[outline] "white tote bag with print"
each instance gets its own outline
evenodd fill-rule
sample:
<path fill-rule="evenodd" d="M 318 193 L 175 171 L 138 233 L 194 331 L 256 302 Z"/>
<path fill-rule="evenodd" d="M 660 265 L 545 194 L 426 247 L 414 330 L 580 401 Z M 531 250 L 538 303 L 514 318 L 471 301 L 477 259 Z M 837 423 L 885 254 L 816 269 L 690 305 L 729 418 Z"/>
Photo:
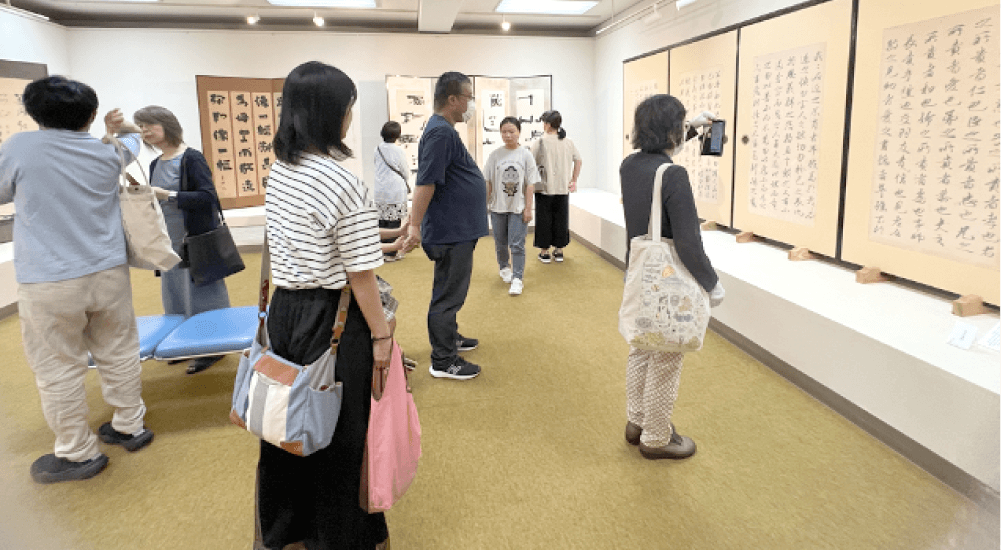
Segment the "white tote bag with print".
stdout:
<path fill-rule="evenodd" d="M 663 175 L 672 163 L 666 163 L 658 167 L 654 180 L 650 224 L 647 235 L 638 236 L 632 239 L 629 263 L 619 315 L 619 331 L 630 346 L 640 349 L 667 352 L 687 352 L 701 350 L 710 317 L 710 297 L 680 260 L 672 239 L 661 238 L 662 190 Z"/>
<path fill-rule="evenodd" d="M 128 262 L 130 266 L 142 269 L 166 271 L 178 264 L 181 259 L 172 247 L 162 211 L 149 182 L 130 184 L 126 169 L 121 143 L 115 140 L 115 146 L 121 160 L 120 205 L 126 241 Z M 142 172 L 145 180 L 146 175 Z"/>

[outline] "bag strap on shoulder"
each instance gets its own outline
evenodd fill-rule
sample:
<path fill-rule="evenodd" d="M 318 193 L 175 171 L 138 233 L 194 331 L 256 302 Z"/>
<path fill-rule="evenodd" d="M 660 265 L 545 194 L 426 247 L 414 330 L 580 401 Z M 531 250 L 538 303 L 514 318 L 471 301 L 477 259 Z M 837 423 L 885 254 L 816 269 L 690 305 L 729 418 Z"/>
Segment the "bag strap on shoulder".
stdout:
<path fill-rule="evenodd" d="M 408 193 L 410 193 L 411 189 L 407 177 L 403 173 L 390 164 L 382 152 L 381 147 L 377 145 L 377 152 L 387 166 L 404 180 Z"/>
<path fill-rule="evenodd" d="M 651 240 L 657 242 L 661 242 L 661 229 L 662 225 L 661 221 L 663 208 L 662 201 L 663 176 L 666 171 L 673 164 L 670 162 L 665 162 L 659 166 L 654 177 L 653 184 L 653 196 L 651 208 L 650 223 L 648 230 L 648 234 Z"/>
<path fill-rule="evenodd" d="M 351 292 L 350 285 L 346 284 L 341 291 L 338 308 L 333 328 L 333 332 L 330 344 L 331 354 L 336 357 L 340 339 L 343 333 L 346 322 L 347 315 L 351 297 Z"/>

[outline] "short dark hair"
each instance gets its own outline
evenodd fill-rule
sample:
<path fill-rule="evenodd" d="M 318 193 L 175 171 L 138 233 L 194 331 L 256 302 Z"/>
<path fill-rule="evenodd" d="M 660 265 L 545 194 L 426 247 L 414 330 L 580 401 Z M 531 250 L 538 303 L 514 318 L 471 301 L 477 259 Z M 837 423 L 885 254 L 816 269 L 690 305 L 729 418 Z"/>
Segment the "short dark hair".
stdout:
<path fill-rule="evenodd" d="M 312 147 L 325 154 L 339 153 L 349 158 L 352 154 L 351 149 L 342 141 L 341 134 L 344 118 L 357 97 L 357 90 L 353 81 L 345 73 L 330 65 L 315 61 L 301 64 L 290 72 L 284 81 L 280 122 L 274 140 L 274 151 L 280 160 L 293 164 L 297 163 L 300 153 Z"/>
<path fill-rule="evenodd" d="M 508 116 L 501 120 L 501 121 L 497 128 L 502 128 L 505 124 L 511 124 L 515 126 L 521 132 L 521 121 L 516 117 L 512 116 Z"/>
<path fill-rule="evenodd" d="M 401 125 L 395 121 L 389 121 L 384 124 L 381 130 L 381 136 L 386 143 L 393 143 L 400 137 L 402 130 Z"/>
<path fill-rule="evenodd" d="M 55 75 L 30 82 L 24 89 L 23 100 L 25 109 L 34 122 L 43 127 L 76 131 L 84 129 L 95 115 L 99 104 L 96 92 L 89 86 L 83 83 L 68 79 L 62 76 Z"/>
<path fill-rule="evenodd" d="M 164 131 L 164 140 L 172 146 L 179 146 L 183 141 L 183 130 L 176 116 L 169 110 L 161 106 L 151 105 L 138 110 L 132 117 L 137 125 L 149 125 L 160 124 Z"/>
<path fill-rule="evenodd" d="M 436 82 L 434 94 L 434 108 L 437 110 L 443 108 L 447 103 L 448 97 L 453 95 L 458 96 L 462 95 L 462 84 L 471 84 L 469 77 L 459 72 L 450 71 L 442 74 Z"/>
<path fill-rule="evenodd" d="M 685 135 L 684 125 L 686 110 L 682 103 L 675 97 L 665 94 L 659 94 L 646 98 L 635 109 L 633 135 L 631 141 L 634 148 L 647 152 L 658 152 L 675 149 L 684 141 Z"/>

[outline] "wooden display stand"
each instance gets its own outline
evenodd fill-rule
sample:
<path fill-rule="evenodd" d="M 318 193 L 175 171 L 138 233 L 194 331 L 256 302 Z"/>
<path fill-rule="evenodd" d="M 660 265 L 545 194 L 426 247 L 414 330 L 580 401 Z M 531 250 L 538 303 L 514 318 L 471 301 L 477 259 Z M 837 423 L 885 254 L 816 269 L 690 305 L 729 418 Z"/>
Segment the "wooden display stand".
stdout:
<path fill-rule="evenodd" d="M 701 224 L 700 227 L 703 231 L 709 231 L 718 230 L 718 225 L 716 221 L 711 220 L 707 220 Z"/>
<path fill-rule="evenodd" d="M 736 240 L 737 243 L 749 243 L 757 241 L 758 237 L 752 232 L 748 231 L 737 233 Z"/>
<path fill-rule="evenodd" d="M 960 298 L 952 302 L 952 313 L 960 317 L 967 317 L 987 313 L 988 311 L 981 296 L 975 295 L 965 295 Z"/>
<path fill-rule="evenodd" d="M 888 278 L 882 274 L 880 268 L 876 267 L 864 267 L 856 272 L 856 282 L 862 284 L 867 284 L 871 283 L 884 282 L 888 280 Z"/>
<path fill-rule="evenodd" d="M 801 261 L 812 260 L 816 258 L 816 256 L 810 252 L 809 248 L 803 247 L 795 247 L 788 252 L 788 259 L 791 261 Z"/>

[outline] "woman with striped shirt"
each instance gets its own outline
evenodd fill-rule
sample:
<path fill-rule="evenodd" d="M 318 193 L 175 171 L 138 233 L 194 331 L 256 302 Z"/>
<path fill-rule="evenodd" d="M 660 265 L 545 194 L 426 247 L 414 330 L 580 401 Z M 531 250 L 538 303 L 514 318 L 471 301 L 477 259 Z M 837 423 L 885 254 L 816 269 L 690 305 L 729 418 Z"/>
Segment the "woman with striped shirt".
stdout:
<path fill-rule="evenodd" d="M 266 228 L 275 289 L 266 323 L 273 352 L 298 365 L 313 362 L 328 348 L 342 287 L 349 284 L 353 293 L 338 351 L 336 377 L 343 385 L 342 407 L 332 442 L 328 447 L 306 457 L 295 456 L 262 440 L 258 470 L 259 548 L 278 549 L 299 543 L 313 549 L 374 549 L 387 545 L 388 531 L 383 513 L 369 514 L 359 507 L 360 472 L 367 431 L 374 366 L 384 373 L 390 359 L 392 333 L 383 311 L 374 269 L 382 264 L 377 213 L 363 183 L 340 163 L 352 154 L 343 141 L 351 122 L 351 109 L 357 94 L 353 81 L 340 70 L 320 62 L 308 62 L 294 69 L 285 80 L 281 120 L 273 143 L 278 160 L 272 165 L 266 196 Z"/>

